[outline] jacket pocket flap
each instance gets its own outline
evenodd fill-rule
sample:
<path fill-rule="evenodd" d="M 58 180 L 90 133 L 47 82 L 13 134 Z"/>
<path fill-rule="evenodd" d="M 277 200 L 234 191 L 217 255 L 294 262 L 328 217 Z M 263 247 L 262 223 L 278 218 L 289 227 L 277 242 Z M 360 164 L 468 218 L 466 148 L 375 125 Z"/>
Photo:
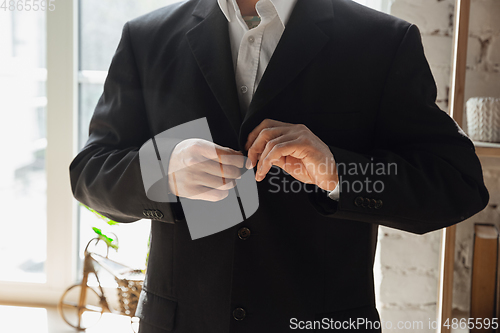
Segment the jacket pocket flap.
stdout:
<path fill-rule="evenodd" d="M 148 324 L 167 331 L 172 331 L 174 327 L 175 316 L 177 305 L 177 301 L 158 296 L 158 295 L 148 292 L 143 289 L 141 292 L 136 313 L 135 315 Z"/>

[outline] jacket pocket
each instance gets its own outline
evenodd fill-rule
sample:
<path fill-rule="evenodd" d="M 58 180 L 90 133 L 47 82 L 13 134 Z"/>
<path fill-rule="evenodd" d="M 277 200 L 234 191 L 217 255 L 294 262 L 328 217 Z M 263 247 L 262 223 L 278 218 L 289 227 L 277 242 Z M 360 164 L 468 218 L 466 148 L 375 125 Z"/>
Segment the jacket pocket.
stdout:
<path fill-rule="evenodd" d="M 175 322 L 175 317 L 177 305 L 177 301 L 159 296 L 143 289 L 141 292 L 136 313 L 135 315 L 148 324 L 155 327 L 168 331 L 173 331 Z"/>

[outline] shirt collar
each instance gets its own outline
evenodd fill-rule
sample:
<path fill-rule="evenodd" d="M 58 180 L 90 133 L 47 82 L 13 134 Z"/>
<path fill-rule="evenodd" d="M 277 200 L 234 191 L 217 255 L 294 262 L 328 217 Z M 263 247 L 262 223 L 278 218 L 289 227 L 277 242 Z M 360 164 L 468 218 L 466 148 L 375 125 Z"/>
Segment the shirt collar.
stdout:
<path fill-rule="evenodd" d="M 272 3 L 276 10 L 280 20 L 284 26 L 286 25 L 297 0 L 268 0 Z M 233 5 L 233 0 L 218 0 L 219 7 L 225 16 L 229 23 L 231 21 L 228 8 L 228 4 Z M 234 2 L 234 5 L 237 6 L 236 2 Z M 235 11 L 239 10 L 235 7 Z"/>

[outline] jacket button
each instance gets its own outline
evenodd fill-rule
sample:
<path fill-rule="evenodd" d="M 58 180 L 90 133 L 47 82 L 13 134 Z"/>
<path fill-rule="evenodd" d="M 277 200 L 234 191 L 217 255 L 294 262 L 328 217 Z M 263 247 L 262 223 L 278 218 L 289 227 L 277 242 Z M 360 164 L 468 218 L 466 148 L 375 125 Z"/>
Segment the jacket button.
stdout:
<path fill-rule="evenodd" d="M 359 207 L 363 206 L 364 202 L 364 198 L 362 197 L 356 197 L 355 202 L 354 202 L 357 207 Z"/>
<path fill-rule="evenodd" d="M 163 214 L 160 210 L 156 210 L 155 209 L 154 214 L 155 219 L 159 219 L 158 220 L 162 218 L 163 218 L 164 215 Z"/>
<path fill-rule="evenodd" d="M 245 240 L 249 238 L 251 234 L 251 233 L 250 229 L 244 227 L 238 230 L 238 237 L 243 240 Z"/>
<path fill-rule="evenodd" d="M 237 308 L 233 310 L 233 316 L 235 320 L 242 320 L 244 319 L 246 315 L 246 311 L 242 308 Z"/>
<path fill-rule="evenodd" d="M 383 201 L 381 200 L 376 200 L 374 207 L 376 209 L 380 209 L 383 205 Z"/>

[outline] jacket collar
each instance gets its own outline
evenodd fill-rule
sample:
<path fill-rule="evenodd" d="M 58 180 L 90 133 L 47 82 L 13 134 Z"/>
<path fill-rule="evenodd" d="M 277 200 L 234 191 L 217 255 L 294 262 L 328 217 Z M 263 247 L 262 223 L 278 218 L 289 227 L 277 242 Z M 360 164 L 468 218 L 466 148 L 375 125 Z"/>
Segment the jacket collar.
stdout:
<path fill-rule="evenodd" d="M 230 123 L 236 137 L 238 136 L 242 121 L 238 97 L 236 89 L 235 75 L 229 37 L 228 23 L 220 9 L 218 8 L 216 0 L 199 0 L 197 5 L 193 11 L 193 15 L 202 19 L 197 25 L 186 33 L 186 37 L 199 68 L 212 92 Z"/>
<path fill-rule="evenodd" d="M 276 10 L 279 18 L 284 27 L 286 25 L 291 13 L 295 5 L 297 0 L 269 0 Z M 228 21 L 231 22 L 228 6 L 233 6 L 236 13 L 239 9 L 236 0 L 217 0 L 219 6 Z"/>
<path fill-rule="evenodd" d="M 333 18 L 333 9 L 332 0 L 297 0 L 298 4 L 302 2 L 301 9 L 305 10 L 307 19 L 313 20 L 314 22 L 318 22 Z M 193 11 L 193 15 L 203 19 L 207 17 L 213 9 L 214 10 L 218 5 L 218 0 L 199 0 Z M 276 6 L 281 1 L 274 0 L 273 3 L 279 13 L 283 13 L 283 19 L 286 15 L 285 4 L 281 10 Z M 296 10 L 297 5 L 290 10 L 289 16 L 291 17 Z"/>

